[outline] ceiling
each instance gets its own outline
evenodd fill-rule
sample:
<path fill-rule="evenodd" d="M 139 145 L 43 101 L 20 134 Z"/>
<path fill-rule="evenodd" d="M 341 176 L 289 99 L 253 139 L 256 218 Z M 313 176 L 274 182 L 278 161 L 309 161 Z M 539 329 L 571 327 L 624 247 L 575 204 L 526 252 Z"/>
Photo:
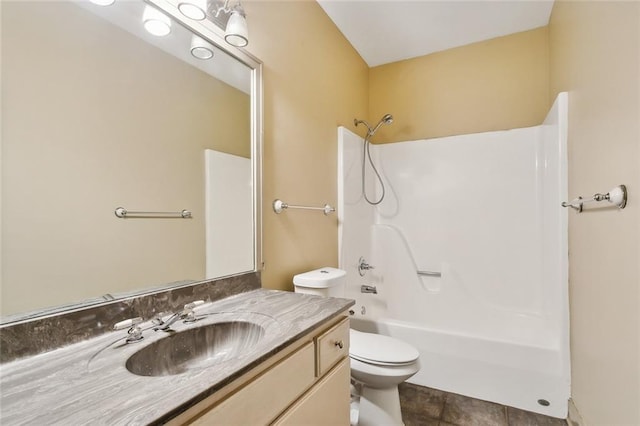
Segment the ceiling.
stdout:
<path fill-rule="evenodd" d="M 419 0 L 409 1 L 387 0 L 316 0 L 370 67 L 420 56 L 484 40 L 541 27 L 548 24 L 554 0 L 510 0 L 506 1 L 484 0 Z"/>

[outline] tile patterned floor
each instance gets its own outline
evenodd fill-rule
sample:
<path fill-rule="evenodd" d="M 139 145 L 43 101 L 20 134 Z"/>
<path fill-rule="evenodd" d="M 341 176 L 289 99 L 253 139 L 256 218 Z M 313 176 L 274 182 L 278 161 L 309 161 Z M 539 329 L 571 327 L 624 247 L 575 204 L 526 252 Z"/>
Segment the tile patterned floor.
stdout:
<path fill-rule="evenodd" d="M 489 402 L 407 383 L 402 383 L 399 388 L 402 415 L 405 426 L 567 426 L 566 421 Z"/>

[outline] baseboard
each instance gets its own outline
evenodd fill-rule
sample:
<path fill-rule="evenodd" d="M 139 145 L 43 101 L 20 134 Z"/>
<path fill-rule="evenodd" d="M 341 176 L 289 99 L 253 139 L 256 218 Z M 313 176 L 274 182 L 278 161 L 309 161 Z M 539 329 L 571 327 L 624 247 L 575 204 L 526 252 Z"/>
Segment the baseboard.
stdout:
<path fill-rule="evenodd" d="M 573 399 L 569 399 L 568 404 L 568 411 L 567 424 L 570 426 L 587 426 L 580 414 L 577 408 Z"/>

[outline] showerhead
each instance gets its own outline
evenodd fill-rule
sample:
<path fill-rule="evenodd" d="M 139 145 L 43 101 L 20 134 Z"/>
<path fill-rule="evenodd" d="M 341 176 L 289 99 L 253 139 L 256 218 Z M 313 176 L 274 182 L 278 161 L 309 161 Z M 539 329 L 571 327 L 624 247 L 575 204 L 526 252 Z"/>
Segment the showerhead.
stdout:
<path fill-rule="evenodd" d="M 392 123 L 393 123 L 393 116 L 390 114 L 385 114 L 376 126 L 372 129 L 371 127 L 366 121 L 362 120 L 354 119 L 354 124 L 356 127 L 360 124 L 364 124 L 367 128 L 367 135 L 369 136 L 373 136 L 374 134 L 382 124 L 384 124 L 388 125 Z"/>
<path fill-rule="evenodd" d="M 377 131 L 380 126 L 384 124 L 389 125 L 394 122 L 393 121 L 393 116 L 390 114 L 385 114 L 373 130 L 369 129 L 369 135 L 372 136 Z"/>

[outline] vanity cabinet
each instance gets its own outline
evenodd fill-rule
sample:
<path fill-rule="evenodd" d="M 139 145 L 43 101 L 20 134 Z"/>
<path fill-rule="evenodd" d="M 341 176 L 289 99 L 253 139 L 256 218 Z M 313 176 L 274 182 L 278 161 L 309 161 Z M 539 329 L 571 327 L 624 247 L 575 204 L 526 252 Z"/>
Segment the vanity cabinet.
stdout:
<path fill-rule="evenodd" d="M 311 389 L 297 401 L 272 424 L 276 426 L 285 426 L 316 425 L 320 426 L 335 425 L 349 425 L 349 403 L 350 399 L 349 390 L 350 375 L 349 358 L 343 358 L 338 364 Z M 339 404 L 335 399 L 340 398 Z"/>
<path fill-rule="evenodd" d="M 349 352 L 349 318 L 344 312 L 336 319 L 304 336 L 220 390 L 170 421 L 171 425 L 274 425 L 349 425 L 350 385 Z"/>

